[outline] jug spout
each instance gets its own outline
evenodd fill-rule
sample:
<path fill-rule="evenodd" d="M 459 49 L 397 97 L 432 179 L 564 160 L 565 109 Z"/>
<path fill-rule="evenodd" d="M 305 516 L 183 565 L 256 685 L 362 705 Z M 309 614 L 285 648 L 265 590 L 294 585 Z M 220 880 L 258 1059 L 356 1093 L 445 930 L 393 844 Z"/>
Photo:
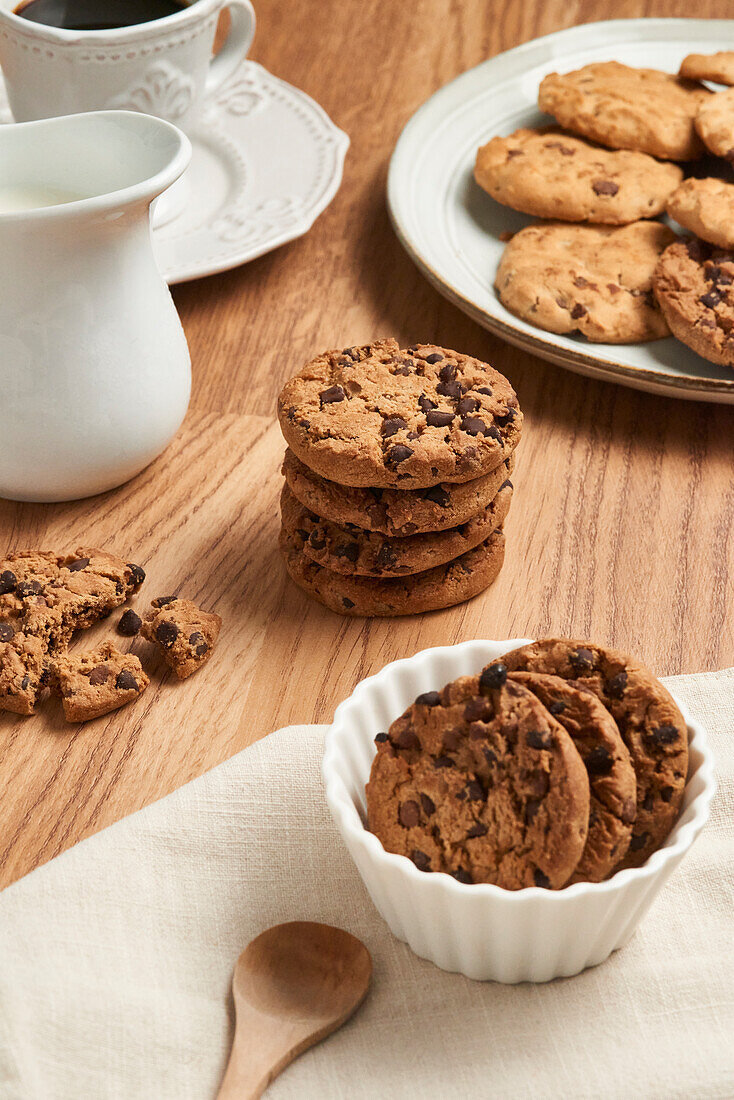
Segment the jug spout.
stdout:
<path fill-rule="evenodd" d="M 98 215 L 137 203 L 149 203 L 182 176 L 191 158 L 191 146 L 187 137 L 173 125 L 155 117 L 127 111 L 103 111 L 42 120 L 0 128 L 0 229 L 9 224 L 5 219 L 12 217 L 50 219 Z M 34 206 L 33 195 L 38 196 L 39 204 Z"/>
<path fill-rule="evenodd" d="M 103 112 L 0 127 L 0 384 L 0 496 L 23 500 L 56 501 L 88 496 L 117 486 L 143 469 L 164 449 L 179 427 L 187 409 L 191 382 L 188 347 L 172 298 L 154 259 L 149 204 L 182 174 L 190 158 L 191 146 L 180 130 L 158 118 L 127 112 Z"/>

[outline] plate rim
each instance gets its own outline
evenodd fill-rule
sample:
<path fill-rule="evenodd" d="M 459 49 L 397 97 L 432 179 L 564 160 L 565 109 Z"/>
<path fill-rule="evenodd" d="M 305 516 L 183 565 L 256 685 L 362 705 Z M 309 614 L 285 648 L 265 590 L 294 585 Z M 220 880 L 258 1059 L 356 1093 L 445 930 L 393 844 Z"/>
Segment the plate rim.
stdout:
<path fill-rule="evenodd" d="M 570 40 L 586 36 L 591 28 L 626 30 L 645 28 L 644 39 L 654 38 L 657 31 L 664 29 L 669 32 L 665 37 L 674 39 L 676 30 L 693 43 L 690 32 L 692 26 L 705 27 L 710 37 L 718 29 L 734 37 L 734 19 L 709 20 L 679 17 L 641 18 L 598 20 L 578 24 L 534 38 L 493 56 L 461 73 L 437 90 L 413 113 L 401 131 L 390 158 L 387 185 L 387 207 L 392 226 L 403 248 L 428 281 L 445 297 L 484 328 L 511 344 L 564 368 L 609 382 L 681 399 L 702 400 L 718 403 L 734 403 L 734 379 L 709 379 L 620 363 L 610 358 L 601 359 L 585 351 L 562 347 L 553 341 L 554 334 L 538 330 L 539 335 L 531 334 L 491 314 L 461 292 L 431 265 L 412 236 L 402 215 L 404 200 L 398 194 L 400 181 L 409 181 L 402 163 L 410 163 L 409 146 L 413 131 L 439 98 L 447 98 L 460 82 L 476 78 L 479 71 L 489 69 L 500 59 L 521 60 L 524 55 L 561 39 L 565 45 Z M 561 63 L 563 54 L 553 58 Z M 449 110 L 440 121 L 449 116 Z"/>

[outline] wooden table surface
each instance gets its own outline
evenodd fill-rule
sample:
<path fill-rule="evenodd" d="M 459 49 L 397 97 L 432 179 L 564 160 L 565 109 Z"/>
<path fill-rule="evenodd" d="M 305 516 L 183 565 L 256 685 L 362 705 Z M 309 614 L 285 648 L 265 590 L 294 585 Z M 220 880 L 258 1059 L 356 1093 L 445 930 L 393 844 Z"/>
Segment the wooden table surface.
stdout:
<path fill-rule="evenodd" d="M 254 58 L 315 97 L 353 140 L 340 193 L 306 237 L 240 269 L 181 287 L 174 291 L 193 353 L 194 389 L 188 420 L 165 455 L 129 485 L 93 500 L 54 506 L 0 504 L 1 549 L 36 547 L 70 550 L 80 543 L 103 545 L 146 566 L 150 577 L 140 598 L 177 590 L 224 615 L 220 647 L 206 670 L 179 684 L 153 664 L 151 687 L 139 703 L 85 726 L 66 726 L 55 701 L 28 720 L 0 714 L 0 887 L 7 884 L 89 834 L 167 793 L 278 727 L 295 722 L 324 722 L 360 678 L 423 647 L 478 637 L 540 636 L 555 633 L 587 637 L 638 652 L 660 675 L 734 665 L 734 409 L 665 399 L 582 378 L 512 349 L 483 331 L 430 288 L 401 249 L 388 223 L 384 189 L 389 155 L 405 122 L 429 95 L 456 75 L 501 50 L 575 23 L 615 17 L 692 14 L 688 2 L 612 0 L 259 0 Z M 517 489 L 507 527 L 507 559 L 501 577 L 488 592 L 460 608 L 399 620 L 344 620 L 310 601 L 286 579 L 276 551 L 282 444 L 274 418 L 275 397 L 283 382 L 317 351 L 393 334 L 403 343 L 433 341 L 487 359 L 512 379 L 527 418 L 514 479 Z M 721 4 L 699 0 L 696 16 L 721 16 Z M 92 631 L 93 640 L 109 633 L 111 620 Z"/>

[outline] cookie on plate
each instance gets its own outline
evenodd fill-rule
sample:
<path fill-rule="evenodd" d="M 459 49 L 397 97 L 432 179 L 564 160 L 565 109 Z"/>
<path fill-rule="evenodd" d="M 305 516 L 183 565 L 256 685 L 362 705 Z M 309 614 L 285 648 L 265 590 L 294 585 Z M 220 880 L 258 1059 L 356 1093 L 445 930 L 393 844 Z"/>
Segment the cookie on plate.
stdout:
<path fill-rule="evenodd" d="M 702 103 L 696 115 L 695 124 L 696 130 L 708 150 L 718 156 L 734 162 L 734 88 L 711 95 Z"/>
<path fill-rule="evenodd" d="M 211 657 L 221 629 L 222 619 L 218 614 L 203 611 L 194 602 L 174 596 L 163 596 L 152 601 L 152 609 L 146 616 L 141 627 L 141 634 L 159 649 L 164 659 L 180 680 L 186 678 L 203 666 Z"/>
<path fill-rule="evenodd" d="M 501 488 L 511 484 L 509 479 L 514 467 L 514 454 L 492 472 L 468 482 L 456 484 L 445 482 L 423 490 L 375 489 L 344 486 L 324 478 L 311 470 L 287 448 L 282 468 L 289 490 L 307 509 L 338 524 L 353 524 L 362 529 L 396 537 L 403 537 L 420 533 L 441 531 L 458 526 L 485 509 Z"/>
<path fill-rule="evenodd" d="M 668 334 L 668 329 L 652 293 L 652 277 L 660 254 L 676 238 L 671 229 L 657 222 L 640 221 L 621 227 L 578 225 L 556 222 L 531 225 L 515 234 L 506 247 L 497 271 L 495 285 L 501 301 L 510 311 L 531 324 L 555 333 L 580 333 L 592 342 L 615 343 L 633 343 L 662 338 Z"/>
<path fill-rule="evenodd" d="M 715 178 L 691 178 L 684 181 L 669 198 L 666 207 L 667 214 L 683 227 L 703 239 L 723 249 L 734 249 L 734 184 Z"/>
<path fill-rule="evenodd" d="M 584 763 L 589 780 L 590 796 L 589 830 L 583 853 L 570 881 L 602 881 L 627 853 L 636 815 L 636 778 L 630 755 L 612 716 L 594 693 L 576 682 L 564 680 L 557 676 L 534 672 L 514 672 L 509 674 L 510 680 L 521 684 L 533 693 L 570 735 Z"/>
<path fill-rule="evenodd" d="M 283 387 L 277 405 L 282 432 L 290 448 L 303 463 L 325 478 L 352 486 L 413 489 L 431 487 L 443 481 L 464 482 L 485 475 L 502 464 L 518 444 L 523 420 L 511 384 L 492 367 L 472 357 L 432 345 L 417 345 L 402 351 L 395 340 L 387 339 L 366 346 L 326 352 L 314 359 Z"/>
<path fill-rule="evenodd" d="M 510 652 L 501 659 L 509 670 L 548 673 L 580 684 L 594 692 L 614 718 L 632 760 L 637 782 L 637 813 L 629 850 L 616 869 L 641 865 L 668 835 L 678 815 L 686 782 L 688 763 L 688 740 L 686 723 L 671 695 L 654 675 L 634 658 L 620 652 L 589 643 L 565 639 L 545 639 Z"/>
<path fill-rule="evenodd" d="M 717 250 L 714 246 L 694 239 L 676 241 L 663 254 L 656 269 L 654 281 L 655 293 L 667 322 L 676 338 L 707 360 L 725 366 L 734 367 L 734 252 Z"/>
<path fill-rule="evenodd" d="M 647 154 L 626 150 L 608 150 L 552 127 L 540 130 L 520 129 L 508 137 L 495 137 L 477 151 L 474 173 L 477 183 L 496 200 L 516 210 L 541 218 L 619 225 L 658 215 L 664 209 L 666 200 L 683 178 L 683 172 L 677 165 L 660 163 Z"/>
<path fill-rule="evenodd" d="M 491 585 L 500 572 L 504 559 L 505 537 L 502 531 L 494 531 L 485 542 L 444 565 L 405 577 L 380 579 L 371 577 L 347 576 L 322 567 L 308 557 L 303 551 L 304 540 L 298 532 L 291 534 L 282 528 L 280 538 L 280 546 L 288 572 L 295 583 L 315 599 L 339 614 L 356 617 L 390 617 L 423 613 L 450 607 L 471 599 Z"/>
<path fill-rule="evenodd" d="M 131 653 L 121 653 L 111 642 L 105 642 L 93 651 L 81 653 L 76 652 L 59 655 L 51 664 L 50 677 L 53 689 L 60 691 L 65 718 L 70 722 L 84 722 L 104 715 L 137 699 L 148 686 L 149 680 L 136 656 Z"/>
<path fill-rule="evenodd" d="M 563 127 L 613 148 L 634 150 L 665 159 L 687 161 L 702 156 L 703 147 L 694 127 L 694 120 L 702 103 L 712 94 L 699 84 L 659 70 L 632 68 L 614 61 L 589 64 L 576 71 L 563 74 L 551 73 L 540 84 L 538 102 L 541 109 L 554 117 Z"/>
<path fill-rule="evenodd" d="M 710 55 L 696 54 L 691 54 L 685 57 L 679 69 L 679 75 L 698 81 L 705 80 L 726 85 L 734 85 L 734 51 L 721 51 Z"/>
<path fill-rule="evenodd" d="M 341 574 L 386 578 L 416 574 L 452 560 L 483 542 L 496 530 L 502 528 L 511 502 L 513 489 L 509 486 L 500 491 L 485 509 L 462 525 L 442 532 L 420 534 L 399 538 L 393 538 L 377 533 L 365 531 L 353 525 L 340 525 L 321 518 L 306 508 L 295 498 L 286 485 L 281 494 L 281 511 L 284 528 L 292 535 L 296 533 L 303 541 L 303 553 L 318 564 Z"/>
<path fill-rule="evenodd" d="M 409 857 L 420 871 L 447 872 L 463 883 L 491 883 L 510 890 L 536 886 L 558 889 L 570 879 L 581 857 L 588 833 L 589 787 L 586 770 L 569 735 L 531 692 L 519 684 L 490 675 L 459 678 L 438 691 L 424 693 L 391 726 L 387 735 L 380 735 L 366 791 L 369 827 L 387 851 Z"/>

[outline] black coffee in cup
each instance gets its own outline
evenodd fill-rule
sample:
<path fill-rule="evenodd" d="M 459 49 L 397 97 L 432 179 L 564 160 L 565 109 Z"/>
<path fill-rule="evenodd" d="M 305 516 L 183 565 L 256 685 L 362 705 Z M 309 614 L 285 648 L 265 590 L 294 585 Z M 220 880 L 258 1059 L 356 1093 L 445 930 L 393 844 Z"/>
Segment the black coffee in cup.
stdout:
<path fill-rule="evenodd" d="M 72 31 L 109 30 L 127 27 L 160 19 L 180 12 L 189 5 L 175 0 L 24 0 L 15 10 L 15 14 L 30 21 Z"/>

